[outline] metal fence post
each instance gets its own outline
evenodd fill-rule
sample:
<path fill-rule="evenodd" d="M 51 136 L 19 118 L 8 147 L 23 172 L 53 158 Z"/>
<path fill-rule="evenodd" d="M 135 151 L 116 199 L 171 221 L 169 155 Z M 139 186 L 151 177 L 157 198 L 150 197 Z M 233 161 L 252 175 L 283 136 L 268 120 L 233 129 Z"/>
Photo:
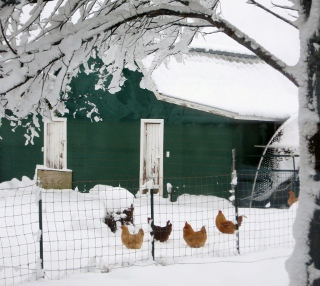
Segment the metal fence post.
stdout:
<path fill-rule="evenodd" d="M 295 157 L 293 152 L 290 153 L 292 154 L 290 154 L 292 158 L 293 162 L 293 173 L 291 187 L 293 192 L 295 192 L 295 188 L 294 183 L 295 185 L 296 174 L 295 161 Z"/>
<path fill-rule="evenodd" d="M 37 185 L 39 188 L 39 199 L 38 203 L 39 211 L 39 222 L 40 240 L 39 238 L 40 250 L 41 269 L 43 272 L 44 267 L 43 256 L 43 234 L 42 217 L 42 185 L 41 180 L 39 177 L 37 181 Z"/>
<path fill-rule="evenodd" d="M 151 176 L 148 183 L 148 187 L 150 194 L 151 213 L 151 219 L 152 221 L 150 225 L 152 228 L 153 233 L 154 231 L 154 187 L 153 176 Z M 155 259 L 154 239 L 154 234 L 152 237 L 152 247 L 151 252 L 153 260 Z"/>
<path fill-rule="evenodd" d="M 239 232 L 238 217 L 238 197 L 236 185 L 237 185 L 237 181 L 236 164 L 236 150 L 234 149 L 232 149 L 232 178 L 231 183 L 232 191 L 234 195 L 235 216 L 236 222 L 235 224 L 236 228 L 236 247 L 239 254 L 240 254 Z"/>
<path fill-rule="evenodd" d="M 150 190 L 151 198 L 151 217 L 153 224 L 151 225 L 154 225 L 154 201 L 153 194 L 154 196 L 153 191 L 154 191 L 153 188 Z M 152 254 L 153 260 L 155 259 L 155 255 L 154 242 L 154 236 L 153 234 L 152 245 Z M 154 232 L 154 229 L 153 230 Z"/>

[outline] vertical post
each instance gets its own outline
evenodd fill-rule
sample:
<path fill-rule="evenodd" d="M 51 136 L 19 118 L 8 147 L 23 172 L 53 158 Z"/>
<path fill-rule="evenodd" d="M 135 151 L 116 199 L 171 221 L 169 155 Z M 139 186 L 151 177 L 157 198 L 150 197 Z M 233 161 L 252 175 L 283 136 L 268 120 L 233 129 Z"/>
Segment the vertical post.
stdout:
<path fill-rule="evenodd" d="M 150 189 L 151 205 L 151 218 L 153 223 L 152 224 L 154 227 L 154 196 L 153 192 L 154 190 L 152 189 L 154 188 Z M 152 237 L 152 255 L 154 261 L 155 258 L 154 242 L 154 234 Z M 154 229 L 153 230 L 154 232 Z"/>
<path fill-rule="evenodd" d="M 292 181 L 291 186 L 293 193 L 295 190 L 294 186 L 296 175 L 295 177 L 296 173 L 295 162 L 295 157 L 293 152 L 289 155 L 291 155 L 293 162 L 293 174 L 292 178 L 293 176 L 291 183 Z"/>
<path fill-rule="evenodd" d="M 235 199 L 234 200 L 235 212 L 235 216 L 236 224 L 235 222 L 236 228 L 236 247 L 239 254 L 240 254 L 239 234 L 238 215 L 238 197 L 236 185 L 237 185 L 237 181 L 236 164 L 236 150 L 234 149 L 232 149 L 232 178 L 231 182 L 232 192 L 234 195 Z"/>
<path fill-rule="evenodd" d="M 152 176 L 149 180 L 149 189 L 150 195 L 151 213 L 151 218 L 152 222 L 151 224 L 152 228 L 154 228 L 154 189 L 153 178 Z M 155 259 L 154 239 L 154 234 L 152 237 L 152 247 L 151 252 L 153 260 Z M 152 229 L 153 230 L 154 232 L 154 229 Z"/>
<path fill-rule="evenodd" d="M 41 267 L 42 272 L 44 268 L 43 257 L 43 234 L 42 217 L 42 185 L 40 177 L 39 179 L 38 177 L 37 184 L 39 188 L 39 199 L 38 203 L 39 209 L 39 225 L 40 237 L 39 241 L 40 245 L 40 253 Z"/>

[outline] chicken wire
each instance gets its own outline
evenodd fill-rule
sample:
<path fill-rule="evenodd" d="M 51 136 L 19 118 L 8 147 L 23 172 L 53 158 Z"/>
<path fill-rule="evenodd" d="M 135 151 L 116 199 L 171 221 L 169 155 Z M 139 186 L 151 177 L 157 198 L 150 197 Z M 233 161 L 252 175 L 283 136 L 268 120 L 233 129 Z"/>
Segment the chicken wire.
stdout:
<path fill-rule="evenodd" d="M 0 221 L 1 242 L 0 247 L 0 285 L 14 285 L 36 279 L 41 276 L 47 279 L 57 279 L 72 273 L 95 271 L 107 272 L 113 268 L 152 263 L 171 264 L 178 262 L 188 257 L 227 256 L 238 255 L 238 245 L 242 255 L 269 247 L 277 247 L 281 245 L 293 247 L 292 226 L 295 214 L 295 208 L 281 209 L 266 208 L 262 209 L 250 208 L 238 208 L 239 214 L 246 216 L 237 234 L 223 234 L 215 227 L 215 219 L 220 209 L 228 220 L 235 221 L 234 199 L 230 193 L 230 174 L 202 178 L 165 178 L 164 195 L 153 194 L 152 206 L 150 192 L 143 194 L 139 192 L 139 181 L 98 182 L 92 189 L 56 190 L 39 189 L 36 185 L 24 189 L 19 188 L 0 190 L 0 194 L 5 194 L 0 201 L 1 216 Z M 186 221 L 197 231 L 204 225 L 207 231 L 207 240 L 202 248 L 190 248 L 183 239 L 183 228 Z M 144 237 L 141 249 L 127 249 L 121 242 L 121 222 L 126 223 L 131 233 L 137 233 L 141 227 L 144 231 Z M 172 231 L 167 242 L 152 241 L 151 230 L 148 219 L 151 215 L 151 206 L 153 210 L 154 225 L 165 226 L 169 219 L 172 224 Z M 40 215 L 42 220 L 43 246 L 43 270 L 39 261 L 39 224 Z M 126 220 L 127 216 L 123 213 L 133 205 L 132 220 Z M 105 219 L 113 217 L 117 229 L 112 229 Z M 39 214 L 39 191 L 41 191 L 42 213 Z"/>
<path fill-rule="evenodd" d="M 260 202 L 264 201 L 269 204 L 271 196 L 279 196 L 279 194 L 274 194 L 284 192 L 287 194 L 289 190 L 293 190 L 298 196 L 299 188 L 299 177 L 298 173 L 299 167 L 299 148 L 298 123 L 297 116 L 293 116 L 284 123 L 277 131 L 266 146 L 260 161 L 258 167 L 255 177 L 251 195 L 249 198 L 251 207 L 253 201 Z"/>

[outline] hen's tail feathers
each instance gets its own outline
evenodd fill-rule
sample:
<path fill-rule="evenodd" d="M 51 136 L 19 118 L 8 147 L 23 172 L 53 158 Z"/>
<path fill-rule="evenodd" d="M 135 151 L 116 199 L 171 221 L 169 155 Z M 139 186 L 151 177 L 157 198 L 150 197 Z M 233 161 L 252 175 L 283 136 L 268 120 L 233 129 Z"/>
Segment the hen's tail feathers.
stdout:
<path fill-rule="evenodd" d="M 239 216 L 238 219 L 238 226 L 240 227 L 242 224 L 243 218 L 248 218 L 246 216 L 242 215 L 243 216 Z"/>

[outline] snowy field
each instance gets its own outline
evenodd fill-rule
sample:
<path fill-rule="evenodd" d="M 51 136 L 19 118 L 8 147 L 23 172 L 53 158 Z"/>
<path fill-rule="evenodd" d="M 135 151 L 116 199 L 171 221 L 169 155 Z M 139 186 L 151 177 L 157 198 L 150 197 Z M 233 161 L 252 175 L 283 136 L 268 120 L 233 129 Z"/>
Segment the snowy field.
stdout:
<path fill-rule="evenodd" d="M 123 285 L 128 282 L 132 285 L 142 285 L 151 272 L 155 278 L 154 285 L 163 285 L 164 280 L 175 284 L 185 280 L 184 285 L 194 285 L 197 279 L 206 285 L 215 281 L 220 285 L 230 285 L 235 282 L 239 285 L 251 285 L 262 271 L 259 285 L 287 285 L 288 279 L 284 267 L 284 262 L 290 254 L 293 247 L 292 226 L 296 211 L 297 204 L 289 209 L 259 209 L 239 208 L 239 215 L 246 215 L 239 232 L 239 254 L 237 248 L 237 235 L 221 234 L 215 226 L 215 220 L 218 210 L 222 210 L 227 219 L 233 220 L 235 209 L 228 200 L 214 196 L 198 196 L 185 194 L 178 197 L 177 203 L 154 194 L 154 224 L 164 226 L 168 219 L 172 222 L 173 230 L 168 241 L 163 243 L 155 242 L 154 261 L 151 254 L 152 242 L 147 218 L 151 216 L 151 199 L 148 194 L 134 196 L 124 188 L 98 185 L 87 193 L 81 193 L 76 190 L 41 190 L 35 186 L 34 182 L 25 177 L 20 181 L 14 180 L 0 184 L 0 228 L 1 234 L 0 257 L 0 285 L 11 285 L 31 282 L 26 285 L 58 285 L 75 285 L 101 284 L 109 281 L 114 285 Z M 142 248 L 138 250 L 129 250 L 121 243 L 121 228 L 113 233 L 104 221 L 107 212 L 118 218 L 117 211 L 128 208 L 132 203 L 134 207 L 134 226 L 129 226 L 130 232 L 137 232 L 141 226 L 145 233 Z M 204 224 L 207 228 L 208 238 L 205 246 L 199 249 L 192 249 L 186 245 L 182 237 L 182 228 L 187 220 L 195 230 L 199 230 Z M 39 201 L 40 197 L 42 201 L 43 256 L 43 272 L 40 268 L 39 249 Z M 273 268 L 275 279 L 279 284 L 271 283 L 270 272 Z M 45 278 L 35 282 L 37 276 Z M 265 284 L 261 283 L 264 276 L 266 280 Z M 176 277 L 172 282 L 169 277 Z"/>

